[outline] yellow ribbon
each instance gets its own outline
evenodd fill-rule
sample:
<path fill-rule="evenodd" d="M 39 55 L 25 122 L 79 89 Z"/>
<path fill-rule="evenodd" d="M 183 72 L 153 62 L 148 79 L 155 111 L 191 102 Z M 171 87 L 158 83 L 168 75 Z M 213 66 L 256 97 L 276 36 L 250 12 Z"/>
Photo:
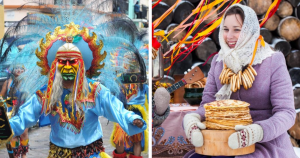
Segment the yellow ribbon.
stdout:
<path fill-rule="evenodd" d="M 99 154 L 101 158 L 111 158 L 108 154 L 104 152 L 100 152 L 100 154 Z"/>
<path fill-rule="evenodd" d="M 166 36 L 165 37 L 165 33 L 164 30 L 160 30 L 160 31 L 154 33 L 154 36 L 159 36 L 163 37 L 163 40 L 161 41 L 166 40 L 168 42 L 169 42 Z"/>
<path fill-rule="evenodd" d="M 194 15 L 195 14 L 199 12 L 199 9 L 200 11 L 201 12 L 202 12 L 209 9 L 213 8 L 214 6 L 219 4 L 220 3 L 224 1 L 225 0 L 217 0 L 209 4 L 202 7 L 201 10 L 200 10 L 200 8 L 197 8 L 192 11 Z"/>
<path fill-rule="evenodd" d="M 269 14 L 273 7 L 274 8 L 278 2 L 278 0 L 274 0 L 270 7 L 269 8 L 266 14 L 264 14 L 268 16 Z M 264 18 L 261 23 L 261 24 L 265 22 L 265 21 L 269 18 L 265 17 Z"/>

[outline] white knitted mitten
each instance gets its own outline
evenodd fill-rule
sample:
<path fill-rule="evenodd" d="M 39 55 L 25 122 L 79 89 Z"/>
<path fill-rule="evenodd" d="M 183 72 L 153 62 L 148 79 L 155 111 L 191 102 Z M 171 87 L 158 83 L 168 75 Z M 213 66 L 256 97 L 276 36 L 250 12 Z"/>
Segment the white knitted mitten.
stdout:
<path fill-rule="evenodd" d="M 261 126 L 257 124 L 253 124 L 245 126 L 240 125 L 236 125 L 235 128 L 236 132 L 230 135 L 230 136 L 228 139 L 228 144 L 230 148 L 234 149 L 246 147 L 256 143 L 257 142 L 261 141 L 263 138 L 263 130 Z"/>
<path fill-rule="evenodd" d="M 196 147 L 200 147 L 203 146 L 203 136 L 200 130 L 198 129 L 204 129 L 206 128 L 205 124 L 201 123 L 200 115 L 196 113 L 189 113 L 184 116 L 184 122 L 183 122 L 185 133 L 190 142 Z"/>

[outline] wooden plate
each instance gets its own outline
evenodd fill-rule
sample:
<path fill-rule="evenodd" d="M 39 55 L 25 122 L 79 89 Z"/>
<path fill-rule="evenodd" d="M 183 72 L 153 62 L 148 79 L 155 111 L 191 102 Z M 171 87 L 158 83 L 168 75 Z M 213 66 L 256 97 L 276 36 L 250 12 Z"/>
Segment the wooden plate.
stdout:
<path fill-rule="evenodd" d="M 195 149 L 196 153 L 203 155 L 218 156 L 231 156 L 244 155 L 252 153 L 255 151 L 255 145 L 252 145 L 244 148 L 236 149 L 231 149 L 228 145 L 228 139 L 231 134 L 237 131 L 233 130 L 201 130 L 204 140 L 204 145 L 201 147 L 196 147 Z"/>

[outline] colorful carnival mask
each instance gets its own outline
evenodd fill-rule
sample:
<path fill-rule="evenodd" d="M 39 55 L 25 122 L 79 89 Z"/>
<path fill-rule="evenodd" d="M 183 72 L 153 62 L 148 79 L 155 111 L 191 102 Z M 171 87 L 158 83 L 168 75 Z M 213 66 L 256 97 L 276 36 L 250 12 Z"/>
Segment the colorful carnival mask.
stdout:
<path fill-rule="evenodd" d="M 57 66 L 58 69 L 61 73 L 63 80 L 74 80 L 78 71 L 79 67 L 79 64 L 82 63 L 82 58 L 81 53 L 77 47 L 71 43 L 66 43 L 58 49 L 58 51 L 56 55 L 58 65 Z"/>
<path fill-rule="evenodd" d="M 101 60 L 102 62 L 106 56 L 106 52 L 100 53 L 102 49 L 103 45 L 102 40 L 97 40 L 97 35 L 94 33 L 90 33 L 88 29 L 83 26 L 81 30 L 79 25 L 75 25 L 72 21 L 71 23 L 65 25 L 65 29 L 61 29 L 61 27 L 56 28 L 53 33 L 48 32 L 46 36 L 46 41 L 43 39 L 41 39 L 40 44 L 40 49 L 36 49 L 36 56 L 41 60 L 36 64 L 41 67 L 41 74 L 45 75 L 49 75 L 48 85 L 47 90 L 45 96 L 45 100 L 43 104 L 43 110 L 47 115 L 50 111 L 50 97 L 52 93 L 53 82 L 55 78 L 56 71 L 60 71 L 64 80 L 75 80 L 72 92 L 72 96 L 75 95 L 74 98 L 77 101 L 84 102 L 86 99 L 82 91 L 84 78 L 85 76 L 90 77 L 99 76 L 100 74 L 99 70 L 104 67 L 104 63 L 100 64 Z M 85 57 L 90 56 L 88 55 L 92 56 L 92 60 L 86 61 Z M 87 63 L 91 63 L 92 66 L 88 67 L 84 64 L 84 60 Z"/>

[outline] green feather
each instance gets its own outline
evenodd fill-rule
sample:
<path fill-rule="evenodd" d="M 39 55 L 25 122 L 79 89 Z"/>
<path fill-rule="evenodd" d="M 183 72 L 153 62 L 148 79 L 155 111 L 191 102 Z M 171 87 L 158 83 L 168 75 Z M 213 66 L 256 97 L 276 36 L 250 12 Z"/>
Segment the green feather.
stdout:
<path fill-rule="evenodd" d="M 74 35 L 73 43 L 75 43 L 79 42 L 82 38 L 82 36 L 80 35 L 76 35 L 75 37 Z"/>

